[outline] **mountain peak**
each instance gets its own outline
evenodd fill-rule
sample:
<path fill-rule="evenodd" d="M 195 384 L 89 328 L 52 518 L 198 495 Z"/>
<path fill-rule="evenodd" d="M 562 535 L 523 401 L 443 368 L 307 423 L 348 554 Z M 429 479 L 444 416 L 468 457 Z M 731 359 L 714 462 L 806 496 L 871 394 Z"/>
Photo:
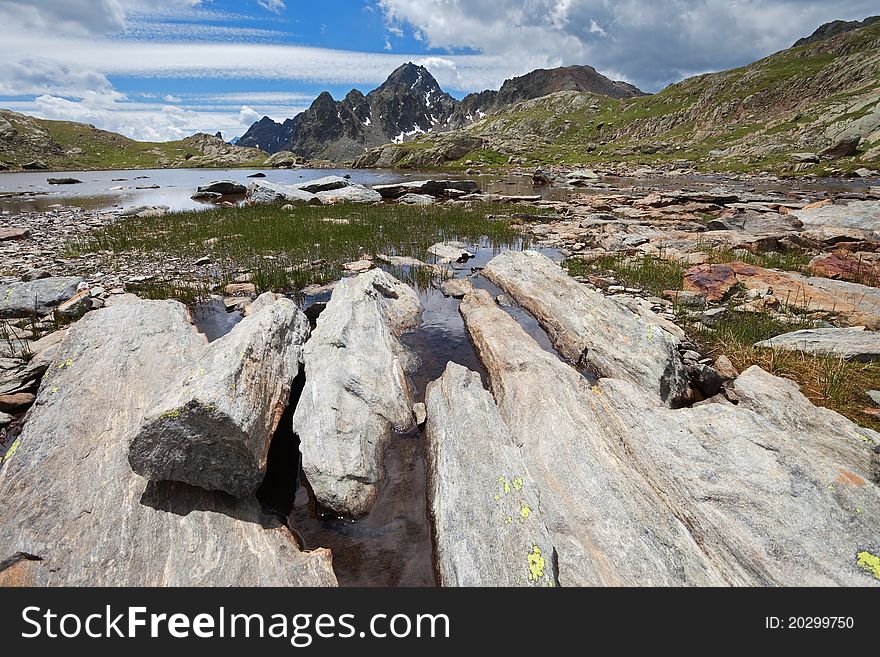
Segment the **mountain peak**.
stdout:
<path fill-rule="evenodd" d="M 434 90 L 439 90 L 440 86 L 430 72 L 423 66 L 409 62 L 402 65 L 393 71 L 386 80 L 376 91 L 403 86 L 424 92 Z"/>

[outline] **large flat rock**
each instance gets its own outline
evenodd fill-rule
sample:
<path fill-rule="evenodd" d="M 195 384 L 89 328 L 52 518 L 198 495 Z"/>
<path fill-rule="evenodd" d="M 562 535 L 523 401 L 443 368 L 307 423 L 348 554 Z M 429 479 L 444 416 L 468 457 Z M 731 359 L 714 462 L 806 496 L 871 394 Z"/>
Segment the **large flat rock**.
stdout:
<path fill-rule="evenodd" d="M 779 335 L 769 339 L 755 343 L 755 346 L 790 351 L 798 351 L 818 355 L 828 355 L 841 357 L 845 359 L 869 362 L 880 360 L 880 333 L 868 331 L 863 327 L 848 327 L 844 328 L 828 328 L 806 329 Z"/>
<path fill-rule="evenodd" d="M 539 488 L 529 473 L 522 453 L 509 434 L 491 396 L 483 387 L 478 373 L 450 362 L 441 378 L 429 384 L 426 395 L 427 421 L 425 432 L 428 461 L 428 504 L 433 523 L 436 561 L 441 586 L 555 586 L 555 553 L 549 531 L 544 523 Z"/>
<path fill-rule="evenodd" d="M 771 270 L 737 261 L 728 263 L 698 265 L 686 270 L 684 277 L 684 290 L 699 293 L 710 301 L 719 301 L 738 284 L 749 290 L 772 291 L 772 296 L 783 306 L 834 317 L 852 326 L 862 325 L 872 329 L 880 329 L 880 289 L 852 282 L 819 277 L 809 277 L 793 272 Z"/>
<path fill-rule="evenodd" d="M 225 335 L 205 346 L 188 367 L 180 368 L 177 382 L 148 411 L 143 425 L 131 443 L 129 460 L 134 471 L 149 479 L 157 481 L 180 481 L 210 490 L 221 490 L 238 497 L 246 497 L 254 493 L 263 480 L 269 446 L 290 397 L 291 385 L 299 370 L 303 345 L 309 335 L 309 321 L 291 300 L 270 295 L 253 302 L 261 309 L 248 315 Z"/>
<path fill-rule="evenodd" d="M 413 426 L 412 397 L 407 374 L 414 369 L 417 359 L 399 342 L 398 335 L 417 325 L 421 314 L 421 304 L 412 289 L 381 270 L 376 269 L 341 281 L 334 289 L 332 295 L 304 349 L 306 382 L 293 417 L 293 427 L 301 442 L 303 471 L 316 498 L 321 505 L 346 517 L 358 518 L 368 513 L 376 499 L 383 476 L 382 452 L 395 431 L 404 432 Z"/>
<path fill-rule="evenodd" d="M 91 312 L 71 327 L 57 351 L 26 422 L 18 449 L 0 472 L 0 493 L 4 502 L 0 510 L 0 563 L 7 566 L 0 574 L 4 582 L 29 585 L 150 586 L 311 586 L 336 584 L 328 550 L 301 553 L 289 530 L 263 515 L 255 498 L 236 501 L 228 496 L 179 483 L 150 482 L 130 470 L 128 447 L 153 402 L 168 389 L 180 384 L 177 361 L 197 365 L 190 357 L 203 351 L 205 339 L 189 322 L 185 307 L 174 301 L 134 301 Z"/>
<path fill-rule="evenodd" d="M 496 256 L 483 270 L 483 275 L 501 288 L 537 319 L 561 354 L 572 362 L 586 366 L 600 376 L 613 376 L 630 380 L 655 393 L 668 404 L 677 405 L 690 398 L 690 389 L 686 373 L 677 348 L 680 338 L 644 316 L 575 281 L 547 257 L 535 251 L 507 251 Z"/>
<path fill-rule="evenodd" d="M 603 378 L 593 387 L 568 365 L 548 354 L 481 290 L 464 298 L 461 309 L 468 331 L 485 366 L 500 415 L 521 452 L 540 491 L 546 523 L 559 556 L 559 582 L 564 585 L 880 585 L 880 581 L 858 566 L 858 554 L 869 549 L 876 554 L 880 523 L 880 489 L 872 477 L 872 450 L 880 441 L 880 434 L 860 427 L 829 410 L 816 407 L 791 383 L 753 366 L 734 381 L 739 404 L 713 403 L 673 410 L 661 404 L 653 394 L 627 380 Z"/>
<path fill-rule="evenodd" d="M 6 284 L 0 284 L 0 319 L 27 317 L 36 315 L 41 316 L 49 313 L 56 307 L 76 294 L 79 286 L 84 280 L 73 275 L 63 277 L 51 277 L 31 281 Z"/>

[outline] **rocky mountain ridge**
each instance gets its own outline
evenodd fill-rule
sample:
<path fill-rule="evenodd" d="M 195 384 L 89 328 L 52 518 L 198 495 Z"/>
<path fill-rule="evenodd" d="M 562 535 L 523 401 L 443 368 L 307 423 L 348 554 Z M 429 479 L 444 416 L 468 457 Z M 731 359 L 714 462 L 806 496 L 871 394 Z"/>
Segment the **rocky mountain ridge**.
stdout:
<path fill-rule="evenodd" d="M 562 90 L 590 92 L 613 98 L 628 98 L 645 94 L 628 83 L 612 81 L 588 66 L 570 66 L 547 70 L 542 69 L 505 81 L 499 91 L 489 90 L 467 95 L 461 102 L 444 92 L 426 67 L 407 63 L 396 69 L 382 85 L 365 96 L 358 90 L 353 90 L 341 101 L 335 101 L 329 93 L 323 91 L 306 111 L 280 124 L 267 117 L 255 122 L 240 140 L 238 145 L 256 147 L 271 153 L 287 150 L 301 157 L 326 159 L 339 162 L 352 161 L 363 154 L 364 149 L 388 143 L 403 143 L 420 134 L 460 128 L 519 101 L 540 97 Z"/>

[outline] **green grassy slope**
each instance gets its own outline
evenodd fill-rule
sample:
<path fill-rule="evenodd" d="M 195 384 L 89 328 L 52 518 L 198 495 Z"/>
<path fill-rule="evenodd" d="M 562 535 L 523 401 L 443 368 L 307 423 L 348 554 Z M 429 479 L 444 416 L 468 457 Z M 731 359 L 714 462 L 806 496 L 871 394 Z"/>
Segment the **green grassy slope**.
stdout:
<path fill-rule="evenodd" d="M 165 167 L 174 166 L 261 166 L 268 155 L 256 149 L 245 149 L 224 144 L 221 139 L 205 135 L 199 135 L 178 141 L 153 143 L 136 141 L 115 133 L 98 129 L 93 126 L 81 123 L 40 119 L 0 109 L 0 166 L 13 170 L 30 161 L 39 160 L 46 163 L 52 170 L 76 170 Z"/>

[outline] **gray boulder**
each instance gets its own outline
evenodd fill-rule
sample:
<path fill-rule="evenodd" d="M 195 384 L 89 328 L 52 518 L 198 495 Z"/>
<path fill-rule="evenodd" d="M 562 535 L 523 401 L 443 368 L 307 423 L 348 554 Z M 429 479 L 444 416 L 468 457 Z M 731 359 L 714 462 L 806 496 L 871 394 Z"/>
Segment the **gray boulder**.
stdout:
<path fill-rule="evenodd" d="M 500 287 L 520 305 L 534 315 L 561 354 L 572 362 L 586 366 L 599 376 L 613 376 L 630 380 L 655 394 L 668 404 L 677 406 L 690 398 L 688 379 L 678 351 L 680 337 L 645 316 L 647 312 L 635 312 L 578 283 L 547 257 L 533 251 L 507 251 L 493 258 L 482 272 L 485 277 Z"/>
<path fill-rule="evenodd" d="M 394 431 L 403 432 L 413 427 L 413 401 L 407 374 L 415 369 L 417 358 L 400 343 L 398 335 L 419 323 L 421 304 L 412 289 L 381 270 L 375 269 L 354 277 L 344 279 L 334 288 L 331 299 L 319 317 L 311 338 L 304 347 L 306 383 L 293 417 L 293 429 L 300 436 L 303 471 L 318 502 L 325 507 L 347 517 L 358 518 L 369 512 L 376 498 L 383 477 L 382 458 L 384 448 Z"/>
<path fill-rule="evenodd" d="M 438 263 L 465 262 L 469 259 L 474 257 L 474 254 L 467 249 L 467 245 L 461 242 L 446 242 L 434 244 L 428 248 L 428 253 L 437 257 Z"/>
<path fill-rule="evenodd" d="M 381 194 L 363 185 L 357 184 L 350 184 L 341 188 L 317 192 L 315 195 L 323 204 L 347 203 L 376 203 L 382 201 Z"/>
<path fill-rule="evenodd" d="M 428 467 L 428 502 L 435 540 L 435 561 L 442 586 L 552 586 L 556 584 L 556 555 L 549 532 L 544 523 L 539 487 L 529 474 L 522 453 L 509 434 L 490 394 L 483 388 L 479 375 L 455 363 L 449 363 L 442 377 L 428 385 L 426 399 L 428 419 L 425 431 Z"/>
<path fill-rule="evenodd" d="M 432 205 L 436 202 L 435 197 L 430 195 L 409 193 L 410 194 L 405 194 L 398 199 L 399 203 L 407 205 L 419 205 L 423 206 Z"/>
<path fill-rule="evenodd" d="M 314 194 L 320 192 L 338 190 L 353 184 L 350 180 L 339 176 L 327 176 L 294 185 L 297 189 Z"/>
<path fill-rule="evenodd" d="M 309 335 L 309 321 L 290 299 L 272 300 L 256 312 L 249 314 L 226 335 L 206 345 L 190 367 L 181 368 L 178 381 L 147 411 L 144 423 L 130 444 L 129 461 L 133 470 L 148 479 L 159 481 L 180 481 L 210 490 L 221 490 L 241 498 L 253 493 L 263 481 L 270 442 L 290 397 L 291 385 L 299 370 L 303 345 Z M 259 299 L 253 303 L 264 305 Z"/>
<path fill-rule="evenodd" d="M 305 191 L 293 185 L 274 183 L 263 180 L 256 180 L 247 187 L 247 199 L 249 203 L 257 205 L 280 203 L 301 204 L 320 204 L 320 200 L 314 194 Z"/>
<path fill-rule="evenodd" d="M 75 276 L 49 277 L 31 281 L 14 283 L 4 285 L 0 283 L 0 318 L 19 318 L 46 314 L 75 295 L 80 285 L 84 283 L 83 279 Z"/>
<path fill-rule="evenodd" d="M 0 583 L 66 586 L 312 586 L 336 584 L 328 550 L 301 553 L 290 531 L 275 520 L 263 516 L 254 497 L 237 502 L 225 495 L 175 482 L 149 482 L 130 470 L 127 448 L 141 425 L 148 408 L 169 389 L 180 384 L 180 363 L 197 368 L 194 356 L 203 352 L 205 339 L 189 322 L 185 307 L 174 301 L 132 301 L 89 313 L 69 329 L 42 384 L 14 454 L 0 470 L 0 528 Z"/>
<path fill-rule="evenodd" d="M 846 327 L 844 328 L 828 328 L 806 329 L 779 335 L 769 339 L 755 343 L 754 346 L 789 351 L 798 351 L 818 355 L 828 355 L 841 357 L 845 359 L 869 362 L 880 360 L 880 332 L 868 331 L 863 327 Z"/>
<path fill-rule="evenodd" d="M 246 193 L 246 186 L 240 183 L 230 180 L 222 180 L 220 181 L 215 181 L 197 188 L 197 193 L 217 193 L 223 195 L 242 195 Z"/>

